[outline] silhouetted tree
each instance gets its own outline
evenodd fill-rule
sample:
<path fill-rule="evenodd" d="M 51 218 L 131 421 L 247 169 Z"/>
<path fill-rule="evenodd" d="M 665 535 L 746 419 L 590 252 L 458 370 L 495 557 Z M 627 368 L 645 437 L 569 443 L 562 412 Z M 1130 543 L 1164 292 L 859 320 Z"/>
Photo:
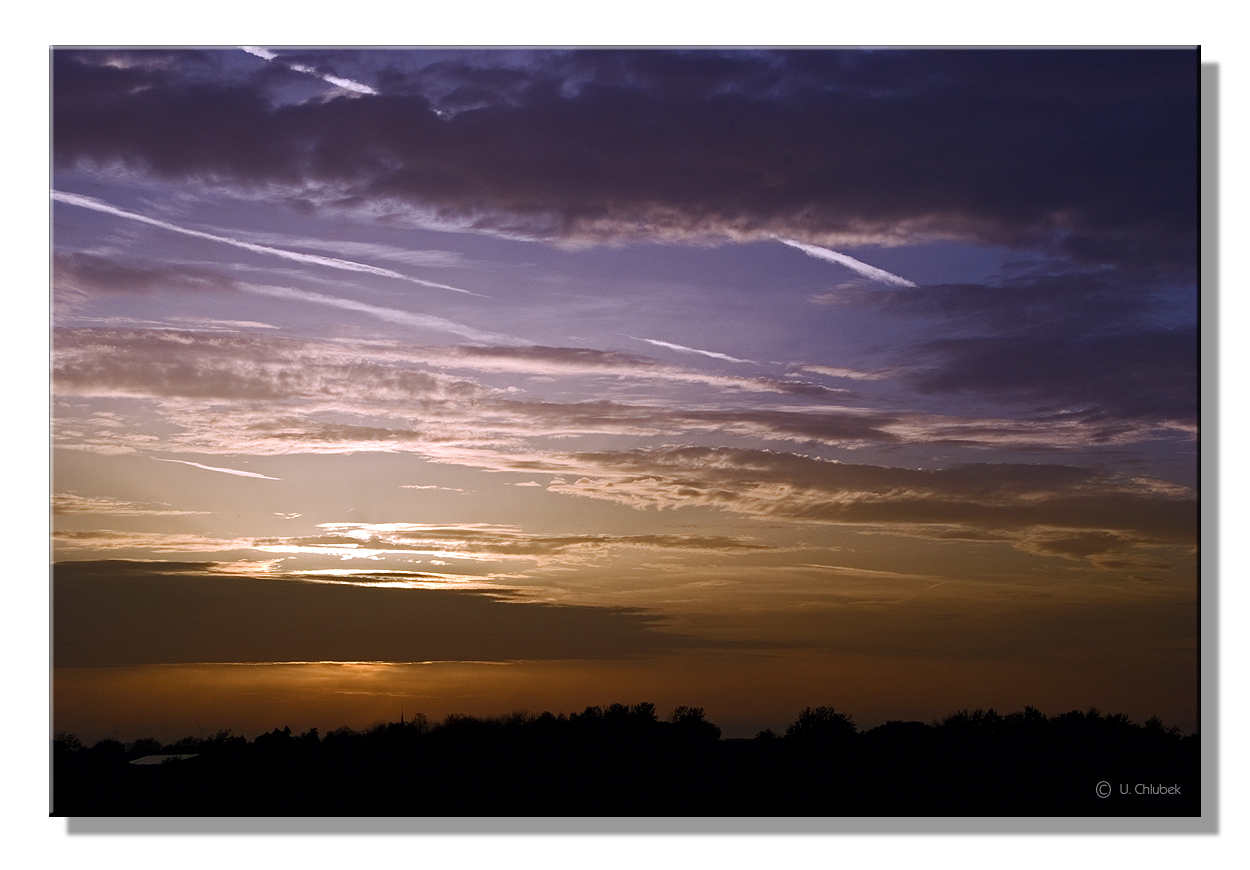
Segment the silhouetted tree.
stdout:
<path fill-rule="evenodd" d="M 644 702 L 630 707 L 630 712 L 632 716 L 639 720 L 652 722 L 656 721 L 656 710 L 655 705 L 649 702 Z"/>
<path fill-rule="evenodd" d="M 54 750 L 59 752 L 66 753 L 77 752 L 83 748 L 82 743 L 76 735 L 66 732 L 58 732 L 54 737 Z"/>
<path fill-rule="evenodd" d="M 1169 738 L 1176 738 L 1180 737 L 1181 733 L 1180 729 L 1175 726 L 1167 727 L 1157 716 L 1151 716 L 1144 724 L 1144 730 L 1152 735 L 1162 736 Z"/>
<path fill-rule="evenodd" d="M 719 740 L 721 735 L 721 728 L 706 720 L 703 708 L 693 708 L 679 705 L 670 716 L 670 722 L 675 726 L 675 730 L 682 742 L 703 744 L 712 743 Z"/>
<path fill-rule="evenodd" d="M 115 739 L 107 738 L 99 741 L 86 751 L 93 762 L 105 764 L 117 764 L 126 761 L 126 750 L 122 743 Z"/>
<path fill-rule="evenodd" d="M 766 728 L 750 740 L 724 740 L 701 708 L 679 706 L 662 722 L 651 703 L 589 707 L 572 715 L 518 711 L 494 717 L 451 715 L 435 726 L 419 716 L 401 723 L 377 723 L 361 733 L 344 726 L 323 735 L 314 727 L 295 737 L 288 726 L 247 739 L 224 730 L 208 739 L 187 737 L 163 749 L 169 754 L 198 754 L 197 759 L 152 769 L 130 767 L 125 761 L 162 750 L 152 737 L 136 741 L 127 750 L 115 740 L 103 740 L 86 750 L 73 734 L 59 733 L 54 737 L 54 812 L 59 815 L 248 814 L 422 813 L 435 814 L 779 814 L 1081 814 L 1092 795 L 1069 788 L 1071 778 L 1145 776 L 1183 783 L 1190 803 L 1175 805 L 1182 815 L 1195 812 L 1200 752 L 1197 734 L 1185 737 L 1156 718 L 1137 726 L 1124 715 L 1075 710 L 1050 719 L 1032 707 L 1002 717 L 993 710 L 960 711 L 935 723 L 890 721 L 860 734 L 851 716 L 828 707 L 805 708 L 781 736 Z"/>
<path fill-rule="evenodd" d="M 847 714 L 838 712 L 833 707 L 822 706 L 814 708 L 808 707 L 801 712 L 797 720 L 789 725 L 785 734 L 787 744 L 804 753 L 827 753 L 844 751 L 853 744 L 858 733 L 854 720 Z"/>
<path fill-rule="evenodd" d="M 150 737 L 136 740 L 131 746 L 129 754 L 135 758 L 140 758 L 149 755 L 160 754 L 163 746 L 159 740 Z"/>
<path fill-rule="evenodd" d="M 931 753 L 936 739 L 937 729 L 923 722 L 890 720 L 861 734 L 858 741 L 862 751 L 877 758 L 891 758 L 903 760 L 915 759 Z"/>

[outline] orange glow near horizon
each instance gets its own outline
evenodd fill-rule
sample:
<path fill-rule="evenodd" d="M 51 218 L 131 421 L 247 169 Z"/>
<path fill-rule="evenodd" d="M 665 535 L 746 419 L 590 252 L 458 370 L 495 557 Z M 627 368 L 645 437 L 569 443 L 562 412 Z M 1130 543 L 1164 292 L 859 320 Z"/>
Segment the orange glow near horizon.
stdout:
<path fill-rule="evenodd" d="M 1196 729 L 1197 693 L 1186 693 L 1195 662 L 1179 669 L 1165 656 L 1155 656 L 1150 684 L 1175 700 L 1164 707 L 1144 707 L 1136 700 L 1143 688 L 1139 661 L 1058 662 L 1051 659 L 1003 662 L 994 659 L 807 654 L 691 655 L 608 661 L 505 662 L 192 664 L 117 668 L 58 669 L 55 673 L 54 722 L 88 741 L 108 736 L 115 728 L 123 742 L 151 735 L 165 741 L 226 729 L 247 737 L 288 725 L 297 732 L 316 727 L 323 733 L 344 725 L 357 729 L 418 714 L 436 722 L 453 713 L 481 716 L 504 715 L 513 711 L 568 713 L 613 703 L 654 702 L 662 715 L 679 705 L 702 706 L 727 737 L 749 737 L 768 727 L 780 733 L 803 707 L 828 705 L 851 714 L 862 729 L 893 719 L 931 721 L 964 709 L 993 708 L 1004 714 L 1031 705 L 1050 715 L 1095 706 L 1106 712 L 1123 712 L 1139 723 L 1153 715 L 1188 732 Z"/>

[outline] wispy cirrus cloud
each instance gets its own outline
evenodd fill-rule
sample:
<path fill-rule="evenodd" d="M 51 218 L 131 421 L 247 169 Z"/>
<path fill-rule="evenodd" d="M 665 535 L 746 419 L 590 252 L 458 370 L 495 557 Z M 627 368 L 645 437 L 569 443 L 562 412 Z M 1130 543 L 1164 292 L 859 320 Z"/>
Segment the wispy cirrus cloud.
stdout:
<path fill-rule="evenodd" d="M 1174 484 L 1065 465 L 971 464 L 932 470 L 841 463 L 790 454 L 723 448 L 683 447 L 628 452 L 572 455 L 552 464 L 551 471 L 577 480 L 549 485 L 549 491 L 612 501 L 637 508 L 711 507 L 733 513 L 811 523 L 829 523 L 935 539 L 1007 542 L 1026 552 L 1089 558 L 1111 551 L 1153 547 L 1174 548 L 1173 554 L 1191 554 L 1197 539 L 1196 493 Z"/>
<path fill-rule="evenodd" d="M 543 440 L 605 434 L 634 437 L 683 436 L 699 433 L 851 448 L 879 445 L 946 443 L 980 448 L 1014 446 L 1056 450 L 1100 444 L 1120 444 L 1182 434 L 1147 423 L 1073 416 L 1020 419 L 944 415 L 856 406 L 837 401 L 837 392 L 781 382 L 719 382 L 654 368 L 648 363 L 585 349 L 413 348 L 386 342 L 301 341 L 267 336 L 149 330 L 59 330 L 53 382 L 57 397 L 153 399 L 160 418 L 177 428 L 157 438 L 145 428 L 58 414 L 57 444 L 91 450 L 177 450 L 191 453 L 282 454 L 293 453 L 410 452 L 445 457 L 453 449 L 542 450 Z M 575 377 L 603 374 L 662 384 L 668 379 L 792 396 L 797 401 L 785 406 L 729 401 L 722 391 L 705 406 L 685 395 L 671 400 L 518 401 L 508 390 L 467 377 L 424 368 L 430 359 L 448 367 Z"/>
<path fill-rule="evenodd" d="M 189 330 L 99 329 L 58 329 L 54 357 L 54 390 L 58 395 L 147 397 L 205 401 L 210 403 L 289 402 L 349 403 L 358 410 L 380 408 L 396 402 L 426 401 L 452 398 L 479 399 L 497 392 L 471 379 L 417 367 L 394 344 L 301 340 L 268 335 L 201 333 Z"/>
<path fill-rule="evenodd" d="M 244 551 L 346 560 L 377 560 L 390 557 L 423 557 L 474 563 L 487 563 L 519 560 L 542 563 L 576 563 L 627 550 L 645 550 L 732 555 L 775 551 L 779 548 L 746 536 L 656 534 L 547 534 L 528 532 L 518 526 L 490 524 L 425 524 L 397 522 L 389 523 L 320 523 L 315 535 L 222 538 L 205 535 L 107 530 L 55 531 L 54 541 L 60 549 L 103 551 L 128 551 L 145 550 L 156 553 L 231 553 Z M 438 577 L 454 577 L 459 575 L 442 572 Z"/>
<path fill-rule="evenodd" d="M 339 254 L 400 262 L 408 265 L 431 268 L 464 267 L 473 263 L 463 255 L 454 251 L 435 249 L 417 249 L 376 242 L 369 242 L 338 238 L 320 238 L 313 236 L 298 236 L 280 233 L 250 231 L 249 238 L 257 243 L 286 248 L 308 248 L 333 252 Z"/>
<path fill-rule="evenodd" d="M 879 380 L 891 377 L 891 373 L 887 371 L 871 371 L 842 367 L 835 367 L 819 365 L 802 365 L 797 368 L 801 371 L 838 378 L 844 378 L 854 380 Z"/>
<path fill-rule="evenodd" d="M 144 257 L 86 252 L 57 252 L 53 258 L 53 288 L 58 293 L 73 292 L 85 295 L 113 294 L 146 295 L 172 291 L 222 291 L 235 289 L 235 282 L 220 272 L 198 266 L 155 261 Z"/>
<path fill-rule="evenodd" d="M 51 193 L 52 200 L 81 207 L 193 237 L 225 244 L 255 253 L 273 256 L 309 265 L 322 266 L 339 270 L 392 278 L 424 286 L 477 296 L 481 295 L 461 288 L 416 278 L 385 268 L 343 259 L 299 252 L 254 243 L 243 240 L 192 229 L 120 208 L 95 198 L 53 189 Z"/>
<path fill-rule="evenodd" d="M 263 322 L 251 321 L 226 320 L 215 318 L 184 316 L 176 315 L 169 318 L 170 322 L 177 328 L 207 331 L 232 331 L 259 329 L 277 330 L 283 328 L 277 325 Z"/>
<path fill-rule="evenodd" d="M 522 346 L 486 346 L 410 347 L 393 351 L 405 358 L 445 368 L 549 377 L 599 376 L 656 383 L 679 383 L 700 384 L 728 390 L 819 397 L 831 397 L 840 392 L 809 382 L 775 378 L 727 375 L 661 363 L 653 358 L 625 352 L 577 347 Z"/>
<path fill-rule="evenodd" d="M 87 530 L 55 530 L 51 536 L 56 550 L 111 551 L 146 551 L 164 554 L 224 553 L 253 550 L 250 539 L 217 537 L 209 535 L 185 533 L 128 531 L 104 529 Z"/>
<path fill-rule="evenodd" d="M 929 470 L 866 464 L 850 464 L 787 453 L 741 448 L 683 446 L 613 452 L 515 455 L 487 451 L 465 452 L 447 460 L 500 472 L 554 475 L 547 491 L 609 501 L 642 510 L 703 507 L 766 520 L 851 527 L 863 532 L 902 535 L 939 540 L 1004 543 L 1034 555 L 1067 556 L 1094 562 L 1113 551 L 1147 552 L 1156 547 L 1171 561 L 1191 559 L 1197 539 L 1196 494 L 1192 489 L 1165 481 L 1067 465 L 1045 464 L 974 463 Z"/>
<path fill-rule="evenodd" d="M 711 387 L 719 391 L 784 395 L 808 399 L 834 398 L 842 392 L 802 381 L 720 375 L 661 363 L 647 357 L 583 348 L 519 346 L 421 346 L 382 341 L 319 341 L 241 334 L 199 334 L 191 330 L 64 328 L 56 332 L 55 368 L 56 388 L 59 395 L 103 395 L 160 396 L 213 399 L 315 399 L 343 401 L 351 397 L 358 407 L 382 407 L 393 401 L 460 397 L 477 401 L 500 392 L 471 378 L 473 373 L 510 374 L 527 378 L 603 378 L 657 386 L 691 384 Z"/>
<path fill-rule="evenodd" d="M 164 505 L 157 507 L 148 504 L 138 503 L 107 497 L 91 496 L 82 496 L 75 493 L 55 493 L 52 497 L 53 514 L 101 514 L 117 516 L 167 516 L 200 515 L 211 513 L 207 511 L 183 510 L 172 509 Z"/>
<path fill-rule="evenodd" d="M 286 287 L 242 284 L 241 289 L 251 293 L 333 307 L 363 313 L 387 322 L 411 326 L 459 335 L 474 341 L 497 342 L 518 342 L 522 340 L 513 337 L 478 329 L 439 317 L 372 305 L 355 300 Z"/>
<path fill-rule="evenodd" d="M 324 530 L 320 535 L 286 539 L 256 539 L 255 548 L 267 552 L 328 553 L 345 558 L 395 554 L 433 556 L 481 561 L 496 561 L 510 559 L 578 559 L 593 554 L 623 548 L 718 553 L 742 553 L 768 551 L 777 548 L 746 537 L 707 535 L 538 534 L 524 531 L 521 527 L 495 524 L 464 524 L 448 525 L 405 523 L 320 523 L 317 528 Z"/>

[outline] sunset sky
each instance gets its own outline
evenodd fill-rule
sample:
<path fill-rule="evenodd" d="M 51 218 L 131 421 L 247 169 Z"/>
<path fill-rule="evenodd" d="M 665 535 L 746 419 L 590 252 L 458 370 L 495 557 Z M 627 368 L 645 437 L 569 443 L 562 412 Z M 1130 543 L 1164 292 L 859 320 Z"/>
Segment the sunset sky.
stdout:
<path fill-rule="evenodd" d="M 368 725 L 407 714 L 567 712 L 610 702 L 700 706 L 731 737 L 782 729 L 805 706 L 834 705 L 864 726 L 976 708 L 1102 709 L 1197 730 L 1198 52 L 1189 50 L 941 51 L 303 50 L 251 47 L 209 50 L 59 50 L 52 52 L 54 727 L 92 739 Z"/>

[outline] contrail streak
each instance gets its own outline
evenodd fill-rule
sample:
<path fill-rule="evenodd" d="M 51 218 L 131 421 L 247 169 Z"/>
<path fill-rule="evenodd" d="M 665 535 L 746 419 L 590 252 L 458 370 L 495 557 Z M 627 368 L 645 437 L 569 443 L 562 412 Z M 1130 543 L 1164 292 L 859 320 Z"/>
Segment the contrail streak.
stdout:
<path fill-rule="evenodd" d="M 418 279 L 389 269 L 342 259 L 298 252 L 262 245 L 191 229 L 118 208 L 95 198 L 53 190 L 52 198 L 57 201 L 86 208 L 154 226 L 193 237 L 219 242 L 257 253 L 266 254 L 298 262 L 398 279 L 430 287 L 476 296 L 483 295 L 448 285 Z"/>
<path fill-rule="evenodd" d="M 354 300 L 291 288 L 242 284 L 241 288 L 245 291 L 273 297 L 319 304 L 364 313 L 392 323 L 421 327 L 459 335 L 474 341 L 514 344 L 521 341 L 513 337 L 484 331 L 435 316 L 376 306 Z"/>
<path fill-rule="evenodd" d="M 845 266 L 866 277 L 879 282 L 896 286 L 909 287 L 913 288 L 919 286 L 913 282 L 884 270 L 859 261 L 849 256 L 829 249 L 792 240 L 775 237 L 779 241 L 787 245 L 801 250 L 810 256 Z"/>
<path fill-rule="evenodd" d="M 681 352 L 698 354 L 718 359 L 739 363 L 747 363 L 757 365 L 754 361 L 736 358 L 725 354 L 703 350 L 693 348 L 663 341 L 645 338 L 641 338 L 631 335 L 630 338 Z"/>
<path fill-rule="evenodd" d="M 342 88 L 363 94 L 374 95 L 378 93 L 375 89 L 367 85 L 348 79 L 344 79 L 320 72 L 313 68 L 297 63 L 290 63 L 281 59 L 273 52 L 262 47 L 252 46 L 238 46 L 241 50 L 267 61 L 277 61 L 292 70 L 314 76 L 326 82 Z"/>
<path fill-rule="evenodd" d="M 174 462 L 191 466 L 206 470 L 224 473 L 238 476 L 274 480 L 282 480 L 279 478 L 271 477 L 262 474 L 232 469 L 210 466 L 188 461 L 172 459 L 163 459 L 155 457 L 150 457 L 157 461 Z"/>

